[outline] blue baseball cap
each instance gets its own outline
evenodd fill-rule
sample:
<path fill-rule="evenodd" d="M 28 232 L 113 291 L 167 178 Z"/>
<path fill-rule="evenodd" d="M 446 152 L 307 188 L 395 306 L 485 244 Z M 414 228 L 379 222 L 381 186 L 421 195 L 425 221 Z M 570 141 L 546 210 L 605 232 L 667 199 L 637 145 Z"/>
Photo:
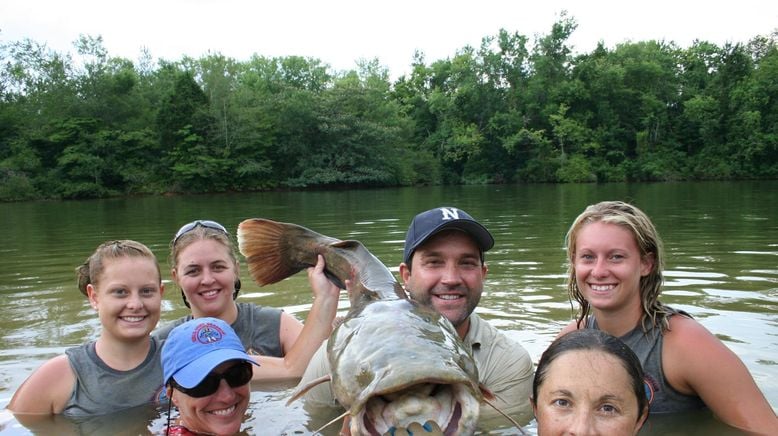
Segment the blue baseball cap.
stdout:
<path fill-rule="evenodd" d="M 172 329 L 164 343 L 161 356 L 164 380 L 165 384 L 169 383 L 171 376 L 182 388 L 192 388 L 198 385 L 215 367 L 228 360 L 243 360 L 259 366 L 246 352 L 239 338 L 230 325 L 218 318 L 203 317 L 190 320 Z"/>
<path fill-rule="evenodd" d="M 494 244 L 494 239 L 488 230 L 465 211 L 454 207 L 440 207 L 420 213 L 414 217 L 407 231 L 404 249 L 404 262 L 409 265 L 414 251 L 434 234 L 447 229 L 459 229 L 472 237 L 480 248 L 482 254 L 492 248 Z"/>

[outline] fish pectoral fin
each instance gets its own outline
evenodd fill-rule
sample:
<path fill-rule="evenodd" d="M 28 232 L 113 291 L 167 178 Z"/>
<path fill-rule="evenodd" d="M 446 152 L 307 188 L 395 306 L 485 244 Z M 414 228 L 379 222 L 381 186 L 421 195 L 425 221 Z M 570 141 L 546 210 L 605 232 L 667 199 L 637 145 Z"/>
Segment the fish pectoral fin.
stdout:
<path fill-rule="evenodd" d="M 287 406 L 301 397 L 306 394 L 309 390 L 322 383 L 331 382 L 331 376 L 332 375 L 328 374 L 315 379 L 314 379 L 302 386 L 299 386 L 287 402 L 286 404 Z"/>

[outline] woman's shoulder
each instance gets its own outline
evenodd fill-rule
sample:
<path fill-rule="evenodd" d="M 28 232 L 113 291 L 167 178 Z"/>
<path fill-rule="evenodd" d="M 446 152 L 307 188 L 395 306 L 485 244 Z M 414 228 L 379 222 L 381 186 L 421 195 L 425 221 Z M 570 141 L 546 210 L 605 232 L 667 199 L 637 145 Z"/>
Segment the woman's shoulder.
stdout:
<path fill-rule="evenodd" d="M 61 354 L 47 361 L 31 374 L 15 393 L 7 408 L 16 413 L 60 413 L 69 397 L 75 383 L 75 375 L 67 355 Z"/>
<path fill-rule="evenodd" d="M 679 313 L 668 318 L 669 328 L 665 331 L 663 336 L 664 346 L 664 354 L 669 357 L 673 356 L 682 357 L 686 359 L 701 355 L 703 350 L 707 348 L 722 348 L 724 344 L 709 331 L 698 321 L 688 316 Z"/>
<path fill-rule="evenodd" d="M 665 335 L 666 337 L 674 335 L 681 339 L 692 336 L 693 337 L 697 335 L 711 335 L 711 333 L 700 323 L 685 312 L 681 311 L 675 311 L 672 315 L 668 317 L 669 328 Z"/>
<path fill-rule="evenodd" d="M 555 338 L 555 339 L 560 337 L 572 331 L 574 331 L 585 327 L 585 321 L 584 323 L 580 323 L 576 320 L 572 320 L 566 325 L 562 328 Z"/>
<path fill-rule="evenodd" d="M 43 364 L 36 373 L 42 372 L 43 373 L 55 377 L 60 377 L 69 375 L 73 376 L 73 369 L 67 355 L 63 354 L 56 356 Z"/>

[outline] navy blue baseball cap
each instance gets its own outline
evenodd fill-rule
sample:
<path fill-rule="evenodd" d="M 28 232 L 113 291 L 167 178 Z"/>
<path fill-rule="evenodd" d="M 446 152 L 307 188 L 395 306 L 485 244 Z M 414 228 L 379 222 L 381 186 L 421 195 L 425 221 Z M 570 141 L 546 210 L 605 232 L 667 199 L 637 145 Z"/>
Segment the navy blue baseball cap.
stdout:
<path fill-rule="evenodd" d="M 482 254 L 492 248 L 494 244 L 494 239 L 488 230 L 465 211 L 454 207 L 440 207 L 420 213 L 414 217 L 407 231 L 404 249 L 404 262 L 409 265 L 412 255 L 416 249 L 432 236 L 441 231 L 449 229 L 458 229 L 470 235 L 480 248 Z"/>

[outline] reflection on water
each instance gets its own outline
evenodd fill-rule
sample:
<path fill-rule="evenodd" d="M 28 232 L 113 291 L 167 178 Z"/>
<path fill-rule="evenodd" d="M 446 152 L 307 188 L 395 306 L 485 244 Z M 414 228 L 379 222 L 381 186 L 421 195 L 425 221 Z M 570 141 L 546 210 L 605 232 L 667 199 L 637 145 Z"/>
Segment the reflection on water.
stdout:
<path fill-rule="evenodd" d="M 0 225 L 9 231 L 0 252 L 0 309 L 0 407 L 4 407 L 19 384 L 44 361 L 72 346 L 97 337 L 100 322 L 75 286 L 74 269 L 101 241 L 128 237 L 146 243 L 159 257 L 165 279 L 169 279 L 167 261 L 169 239 L 182 223 L 199 218 L 216 219 L 232 230 L 244 218 L 263 217 L 302 224 L 326 235 L 358 239 L 395 272 L 401 259 L 406 225 L 417 212 L 440 205 L 459 205 L 484 223 L 495 235 L 496 247 L 486 255 L 490 271 L 478 313 L 526 347 L 535 361 L 573 313 L 563 287 L 566 275 L 563 240 L 569 224 L 586 205 L 609 198 L 634 202 L 652 217 L 664 239 L 668 257 L 664 301 L 689 312 L 730 347 L 743 360 L 775 409 L 778 404 L 778 279 L 778 182 L 722 183 L 493 186 L 355 191 L 290 192 L 160 198 L 152 197 L 76 202 L 43 202 L 0 204 Z M 244 429 L 247 434 L 310 434 L 336 415 L 335 411 L 307 411 L 303 402 L 284 405 L 294 386 L 255 384 Z M 77 424 L 58 418 L 25 424 L 43 434 L 162 434 L 167 411 L 139 409 Z M 242 300 L 281 308 L 303 320 L 310 307 L 310 295 L 304 273 L 267 288 L 253 287 L 244 269 Z M 642 434 L 736 434 L 706 414 L 652 417 Z M 176 288 L 168 282 L 162 320 L 172 320 L 187 313 Z M 0 435 L 30 434 L 30 430 L 5 413 L 0 415 Z M 518 434 L 504 421 L 482 422 L 483 434 Z M 325 435 L 337 434 L 338 423 L 323 430 Z M 349 302 L 343 297 L 340 310 L 345 311 Z M 525 429 L 534 433 L 532 422 Z"/>

